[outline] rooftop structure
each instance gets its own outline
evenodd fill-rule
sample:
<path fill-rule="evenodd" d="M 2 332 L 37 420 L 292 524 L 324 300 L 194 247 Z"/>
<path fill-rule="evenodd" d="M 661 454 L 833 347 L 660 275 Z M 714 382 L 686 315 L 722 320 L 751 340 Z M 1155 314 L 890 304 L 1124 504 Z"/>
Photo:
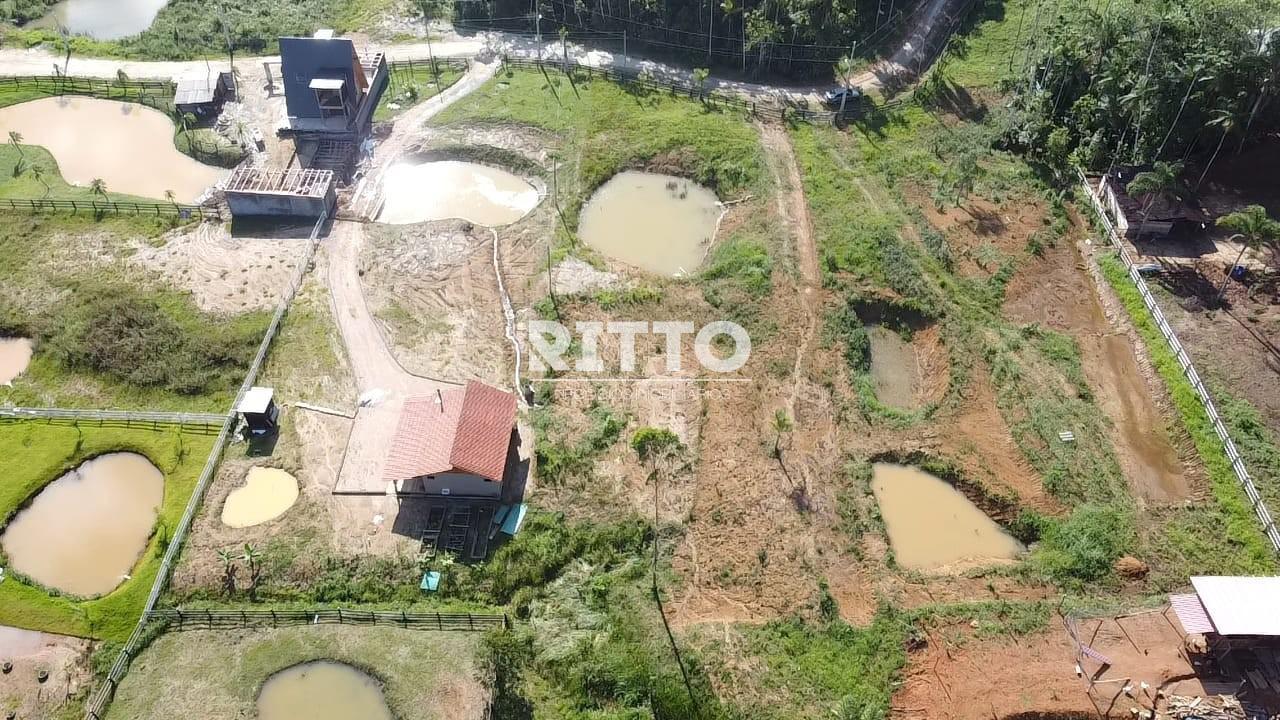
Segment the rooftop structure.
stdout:
<path fill-rule="evenodd" d="M 335 37 L 332 30 L 322 30 L 309 38 L 287 37 L 280 39 L 282 76 L 288 117 L 288 132 L 301 136 L 311 135 L 341 140 L 356 138 L 368 130 L 373 111 L 388 82 L 388 66 L 381 53 L 358 53 L 352 39 Z"/>
<path fill-rule="evenodd" d="M 1280 637 L 1280 577 L 1202 576 L 1190 578 L 1196 592 L 1170 596 L 1170 603 L 1184 629 L 1189 633 L 1212 634 L 1224 636 L 1251 636 Z"/>
<path fill-rule="evenodd" d="M 233 216 L 294 216 L 314 218 L 331 213 L 336 200 L 334 173 L 330 170 L 298 169 L 281 170 L 243 164 L 235 170 L 223 187 Z"/>
<path fill-rule="evenodd" d="M 1178 225 L 1201 226 L 1209 222 L 1210 218 L 1193 200 L 1181 198 L 1171 193 L 1149 194 L 1135 196 L 1128 193 L 1128 185 L 1138 174 L 1150 168 L 1140 167 L 1117 167 L 1101 178 L 1101 188 L 1103 197 L 1117 224 L 1117 229 L 1127 237 L 1142 235 L 1162 237 L 1168 236 Z"/>
<path fill-rule="evenodd" d="M 401 491 L 428 494 L 484 496 L 497 496 L 505 476 L 509 452 L 513 441 L 517 403 L 515 395 L 472 380 L 463 387 L 440 392 L 435 396 L 410 398 L 406 400 L 382 479 L 398 484 Z"/>
<path fill-rule="evenodd" d="M 181 77 L 177 82 L 174 99 L 174 106 L 181 111 L 202 115 L 216 110 L 232 93 L 233 82 L 231 72 L 196 72 Z"/>

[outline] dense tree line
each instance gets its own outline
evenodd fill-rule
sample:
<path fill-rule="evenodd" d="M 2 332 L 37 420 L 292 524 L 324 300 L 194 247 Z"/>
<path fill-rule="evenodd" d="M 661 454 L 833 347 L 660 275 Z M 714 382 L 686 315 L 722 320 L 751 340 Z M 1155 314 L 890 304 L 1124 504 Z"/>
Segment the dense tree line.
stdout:
<path fill-rule="evenodd" d="M 556 26 L 563 26 L 572 33 L 601 32 L 620 36 L 624 31 L 632 47 L 678 55 L 701 64 L 800 75 L 831 75 L 831 66 L 860 46 L 868 50 L 879 40 L 890 36 L 902 23 L 891 22 L 912 11 L 919 0 L 494 0 L 485 3 L 459 2 L 455 8 L 460 25 L 488 26 L 490 18 L 500 18 L 495 27 L 530 29 L 534 12 L 542 13 L 542 29 L 546 37 L 554 39 Z"/>
<path fill-rule="evenodd" d="M 1074 162 L 1091 169 L 1104 169 L 1116 164 L 1147 164 L 1157 160 L 1186 161 L 1204 172 L 1221 151 L 1239 152 L 1248 142 L 1280 128 L 1280 104 L 1276 100 L 1280 69 L 1280 39 L 1273 7 L 1260 0 L 1202 0 L 1186 3 L 1132 4 L 1108 1 L 1103 9 L 1085 3 L 1048 19 L 1027 17 L 1022 32 L 1035 39 L 1022 56 L 1009 58 L 1017 99 L 1014 106 L 1012 142 L 1057 168 Z M 1027 11 L 1039 13 L 1038 3 Z"/>
<path fill-rule="evenodd" d="M 9 21 L 26 22 L 40 17 L 47 13 L 54 0 L 0 0 L 0 21 Z"/>

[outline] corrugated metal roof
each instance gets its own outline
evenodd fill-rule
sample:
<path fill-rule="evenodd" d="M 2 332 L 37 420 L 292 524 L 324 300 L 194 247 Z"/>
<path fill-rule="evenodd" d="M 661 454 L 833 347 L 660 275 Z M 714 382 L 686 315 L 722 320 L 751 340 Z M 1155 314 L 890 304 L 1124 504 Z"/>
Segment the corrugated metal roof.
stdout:
<path fill-rule="evenodd" d="M 1245 635 L 1280 636 L 1280 577 L 1203 576 L 1190 578 L 1208 617 L 1219 635 Z"/>
<path fill-rule="evenodd" d="M 274 392 L 272 388 L 259 387 L 255 386 L 250 388 L 245 394 L 237 407 L 237 411 L 243 413 L 252 413 L 256 414 L 266 412 L 272 401 Z"/>
<path fill-rule="evenodd" d="M 346 80 L 339 78 L 321 78 L 317 77 L 310 80 L 309 87 L 314 90 L 340 90 L 344 85 Z"/>
<path fill-rule="evenodd" d="M 175 105 L 183 105 L 202 104 L 215 101 L 216 91 L 221 73 L 215 73 L 210 74 L 188 75 L 179 79 L 176 87 L 174 101 Z"/>
<path fill-rule="evenodd" d="M 1171 606 L 1180 623 L 1187 634 L 1217 632 L 1209 618 L 1204 607 L 1195 593 L 1188 594 L 1170 594 L 1169 601 Z"/>

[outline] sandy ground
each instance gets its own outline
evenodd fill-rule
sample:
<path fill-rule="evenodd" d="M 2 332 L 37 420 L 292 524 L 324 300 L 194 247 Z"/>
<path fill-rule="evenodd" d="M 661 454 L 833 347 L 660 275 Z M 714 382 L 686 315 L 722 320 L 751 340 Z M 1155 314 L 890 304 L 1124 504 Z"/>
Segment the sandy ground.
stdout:
<path fill-rule="evenodd" d="M 309 228 L 281 228 L 276 230 L 233 237 L 227 225 L 206 222 L 180 228 L 165 235 L 161 246 L 140 242 L 130 261 L 161 275 L 180 289 L 189 290 L 200 308 L 206 312 L 233 313 L 276 308 L 306 249 Z"/>
<path fill-rule="evenodd" d="M 0 712 L 16 711 L 17 718 L 38 718 L 49 717 L 72 698 L 91 686 L 92 679 L 88 658 L 92 645 L 90 640 L 0 626 L 0 662 L 8 661 L 14 665 L 11 671 L 0 675 Z M 37 674 L 41 671 L 48 672 L 48 678 L 43 682 L 38 681 Z"/>
<path fill-rule="evenodd" d="M 1202 695 L 1205 689 L 1195 679 L 1185 679 L 1193 670 L 1180 653 L 1182 635 L 1157 611 L 1127 617 L 1074 620 L 1077 638 L 1113 661 L 1113 665 L 1099 673 L 1098 663 L 1087 659 L 1080 664 L 1087 675 L 1097 674 L 1091 690 L 1085 677 L 1076 676 L 1076 646 L 1063 622 L 1055 616 L 1047 629 L 1027 637 L 978 638 L 967 624 L 932 629 L 927 635 L 927 646 L 911 654 L 904 687 L 895 694 L 890 717 L 953 720 L 985 720 L 1018 717 L 1037 717 L 1042 713 L 1060 717 L 1132 717 L 1131 708 L 1150 708 L 1158 689 L 1180 695 Z M 1126 680 L 1134 686 L 1133 697 L 1122 692 Z M 1145 681 L 1150 689 L 1145 693 L 1140 687 Z"/>

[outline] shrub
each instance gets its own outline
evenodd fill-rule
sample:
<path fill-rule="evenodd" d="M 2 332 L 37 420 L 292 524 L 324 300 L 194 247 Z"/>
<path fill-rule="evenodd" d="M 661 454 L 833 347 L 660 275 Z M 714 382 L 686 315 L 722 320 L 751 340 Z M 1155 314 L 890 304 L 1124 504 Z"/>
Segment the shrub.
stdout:
<path fill-rule="evenodd" d="M 1048 575 L 1061 584 L 1071 584 L 1101 580 L 1111 574 L 1114 561 L 1131 549 L 1135 540 L 1134 519 L 1131 511 L 1112 505 L 1085 504 L 1076 508 L 1066 520 L 1051 523 L 1042 529 L 1043 537 L 1034 559 Z"/>

